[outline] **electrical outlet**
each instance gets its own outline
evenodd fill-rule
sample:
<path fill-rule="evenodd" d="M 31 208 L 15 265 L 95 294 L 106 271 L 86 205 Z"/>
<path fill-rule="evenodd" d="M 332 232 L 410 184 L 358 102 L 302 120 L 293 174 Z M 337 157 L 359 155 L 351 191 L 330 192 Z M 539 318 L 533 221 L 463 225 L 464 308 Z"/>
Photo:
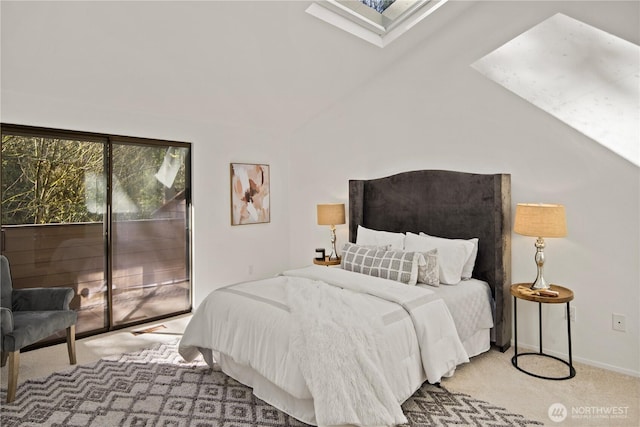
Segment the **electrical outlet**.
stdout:
<path fill-rule="evenodd" d="M 626 330 L 626 319 L 625 315 L 613 313 L 612 316 L 612 329 L 615 330 L 625 332 Z"/>
<path fill-rule="evenodd" d="M 251 265 L 248 265 L 248 274 L 251 275 L 253 274 L 254 270 L 254 269 L 253 265 L 249 264 Z"/>

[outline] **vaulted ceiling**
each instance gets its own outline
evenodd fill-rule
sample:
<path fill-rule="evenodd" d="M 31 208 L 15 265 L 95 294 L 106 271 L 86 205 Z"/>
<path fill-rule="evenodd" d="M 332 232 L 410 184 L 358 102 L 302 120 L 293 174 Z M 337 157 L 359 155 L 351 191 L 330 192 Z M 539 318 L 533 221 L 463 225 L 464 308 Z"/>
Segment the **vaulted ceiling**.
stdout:
<path fill-rule="evenodd" d="M 413 83 L 398 82 L 393 74 L 402 63 L 404 70 L 420 65 L 409 78 L 423 80 L 416 85 L 437 85 L 439 72 L 448 72 L 464 50 L 468 59 L 456 66 L 464 67 L 506 41 L 504 33 L 516 35 L 541 21 L 539 17 L 519 14 L 520 2 L 497 2 L 492 6 L 485 2 L 450 1 L 426 19 L 418 23 L 389 46 L 382 49 L 335 28 L 305 12 L 312 5 L 312 1 L 243 1 L 37 2 L 1 1 L 2 106 L 10 106 L 13 99 L 32 95 L 38 99 L 53 99 L 92 107 L 91 111 L 114 110 L 189 122 L 218 123 L 226 126 L 253 127 L 284 136 L 367 87 L 401 88 L 408 91 Z M 552 2 L 534 2 L 541 16 L 549 16 L 556 7 Z M 501 22 L 501 35 L 490 32 L 492 22 Z M 385 98 L 371 108 L 385 109 Z"/>
<path fill-rule="evenodd" d="M 253 126 L 276 132 L 288 132 L 336 103 L 399 61 L 418 44 L 472 5 L 463 2 L 442 13 L 436 26 L 415 27 L 390 49 L 381 49 L 336 29 L 306 13 L 311 1 L 114 2 L 12 2 L 2 1 L 2 78 L 3 98 L 10 103 L 12 94 L 36 94 L 50 98 L 94 105 L 104 109 L 127 109 L 133 112 L 198 122 L 218 122 L 233 126 Z"/>

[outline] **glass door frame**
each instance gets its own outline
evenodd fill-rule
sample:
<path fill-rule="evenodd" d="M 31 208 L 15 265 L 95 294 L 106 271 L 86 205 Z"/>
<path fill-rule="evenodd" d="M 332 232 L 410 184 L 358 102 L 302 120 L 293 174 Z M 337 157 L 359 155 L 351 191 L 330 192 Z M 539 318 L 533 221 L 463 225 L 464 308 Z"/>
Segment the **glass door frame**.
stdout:
<path fill-rule="evenodd" d="M 143 138 L 116 136 L 109 136 L 109 168 L 107 172 L 108 193 L 107 204 L 108 218 L 107 222 L 108 268 L 108 302 L 109 330 L 115 330 L 139 324 L 152 322 L 161 319 L 191 312 L 193 304 L 192 249 L 192 231 L 191 198 L 192 191 L 191 168 L 192 147 L 190 143 L 159 140 L 151 140 Z M 114 283 L 113 271 L 114 263 L 114 224 L 118 221 L 114 221 L 113 202 L 113 168 L 114 156 L 113 149 L 115 145 L 133 145 L 149 147 L 167 147 L 187 148 L 188 152 L 184 159 L 185 165 L 185 232 L 187 280 L 189 281 L 189 300 L 188 309 L 174 312 L 168 315 L 162 315 L 124 324 L 115 324 L 116 317 L 113 311 L 114 305 L 113 301 L 114 297 L 113 287 Z"/>

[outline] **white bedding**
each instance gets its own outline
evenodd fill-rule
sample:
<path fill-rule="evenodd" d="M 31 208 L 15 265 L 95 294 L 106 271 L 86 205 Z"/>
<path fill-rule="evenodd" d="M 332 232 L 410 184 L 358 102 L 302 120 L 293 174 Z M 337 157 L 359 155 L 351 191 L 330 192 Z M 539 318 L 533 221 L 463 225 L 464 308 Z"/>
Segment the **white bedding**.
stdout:
<path fill-rule="evenodd" d="M 469 361 L 446 303 L 431 290 L 409 286 L 342 270 L 316 266 L 288 271 L 279 277 L 229 286 L 212 292 L 197 309 L 184 334 L 179 347 L 180 354 L 187 360 L 193 360 L 200 352 L 211 365 L 215 359 L 227 374 L 252 387 L 256 395 L 276 407 L 309 424 L 316 424 L 323 417 L 314 406 L 314 399 L 301 368 L 300 356 L 296 352 L 290 336 L 297 331 L 292 323 L 297 309 L 290 309 L 287 300 L 287 285 L 304 286 L 305 279 L 318 280 L 359 293 L 359 297 L 364 303 L 358 306 L 359 315 L 365 318 L 377 318 L 382 326 L 378 352 L 381 367 L 392 395 L 401 403 L 410 397 L 426 378 L 432 383 L 452 374 L 458 364 Z"/>
<path fill-rule="evenodd" d="M 444 300 L 454 320 L 458 334 L 467 352 L 468 356 L 472 357 L 489 350 L 491 341 L 490 337 L 491 329 L 494 325 L 494 305 L 490 287 L 486 282 L 474 279 L 460 281 L 456 286 L 442 286 L 435 288 L 425 285 L 418 285 L 432 290 Z"/>

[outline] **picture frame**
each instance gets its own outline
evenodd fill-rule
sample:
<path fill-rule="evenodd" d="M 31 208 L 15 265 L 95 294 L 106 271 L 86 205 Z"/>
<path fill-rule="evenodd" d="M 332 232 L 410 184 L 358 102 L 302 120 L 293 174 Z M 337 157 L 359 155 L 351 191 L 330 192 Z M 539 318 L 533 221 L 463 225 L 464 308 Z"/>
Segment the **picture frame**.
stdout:
<path fill-rule="evenodd" d="M 240 163 L 230 163 L 231 225 L 240 225 L 266 223 L 270 223 L 270 166 L 266 164 Z"/>

